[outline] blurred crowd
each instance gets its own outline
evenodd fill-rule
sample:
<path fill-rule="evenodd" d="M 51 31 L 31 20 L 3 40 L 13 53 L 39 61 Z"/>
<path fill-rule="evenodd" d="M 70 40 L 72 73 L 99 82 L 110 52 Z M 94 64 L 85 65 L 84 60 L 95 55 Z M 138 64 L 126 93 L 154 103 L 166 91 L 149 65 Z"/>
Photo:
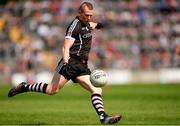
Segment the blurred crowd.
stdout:
<path fill-rule="evenodd" d="M 94 35 L 90 57 L 90 66 L 95 68 L 112 69 L 148 70 L 153 69 L 157 70 L 163 68 L 180 68 L 180 1 L 178 0 L 100 0 L 88 0 L 94 4 L 96 14 L 93 20 L 103 22 L 106 27 L 102 30 L 95 30 L 93 34 Z M 7 1 L 5 5 L 0 5 L 0 73 L 7 74 L 18 72 L 30 73 L 27 75 L 31 76 L 31 72 L 38 72 L 44 70 L 54 70 L 57 64 L 57 62 L 62 56 L 61 50 L 67 26 L 77 14 L 77 10 L 82 0 L 22 0 L 17 1 L 13 0 L 11 1 Z"/>

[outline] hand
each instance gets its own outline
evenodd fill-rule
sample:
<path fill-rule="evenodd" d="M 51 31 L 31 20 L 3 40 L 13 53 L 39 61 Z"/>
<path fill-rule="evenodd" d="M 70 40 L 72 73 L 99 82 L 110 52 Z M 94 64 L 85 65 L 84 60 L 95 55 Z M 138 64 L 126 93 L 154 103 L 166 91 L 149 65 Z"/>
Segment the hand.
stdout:
<path fill-rule="evenodd" d="M 94 22 L 90 22 L 88 23 L 91 30 L 95 29 L 97 25 L 98 24 Z"/>
<path fill-rule="evenodd" d="M 69 72 L 67 71 L 69 70 L 71 66 L 67 63 L 65 62 L 63 65 L 63 69 L 65 72 Z"/>

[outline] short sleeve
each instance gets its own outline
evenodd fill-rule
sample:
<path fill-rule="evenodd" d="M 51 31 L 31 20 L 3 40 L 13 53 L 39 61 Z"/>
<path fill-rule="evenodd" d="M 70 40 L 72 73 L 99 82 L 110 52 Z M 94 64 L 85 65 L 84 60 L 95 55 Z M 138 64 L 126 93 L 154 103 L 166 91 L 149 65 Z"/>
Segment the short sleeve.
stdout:
<path fill-rule="evenodd" d="M 78 30 L 79 32 L 78 28 L 78 24 L 79 20 L 77 19 L 75 19 L 69 26 L 67 29 L 65 38 L 67 38 L 75 40 L 76 39 L 78 35 Z"/>

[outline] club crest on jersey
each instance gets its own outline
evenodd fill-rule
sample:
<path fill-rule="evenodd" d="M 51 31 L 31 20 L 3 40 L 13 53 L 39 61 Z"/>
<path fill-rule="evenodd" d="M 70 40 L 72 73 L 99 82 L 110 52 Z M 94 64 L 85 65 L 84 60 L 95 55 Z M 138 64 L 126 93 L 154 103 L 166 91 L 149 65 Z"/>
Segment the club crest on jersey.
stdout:
<path fill-rule="evenodd" d="M 82 31 L 83 30 L 87 29 L 85 30 L 89 31 L 88 27 L 82 27 Z"/>

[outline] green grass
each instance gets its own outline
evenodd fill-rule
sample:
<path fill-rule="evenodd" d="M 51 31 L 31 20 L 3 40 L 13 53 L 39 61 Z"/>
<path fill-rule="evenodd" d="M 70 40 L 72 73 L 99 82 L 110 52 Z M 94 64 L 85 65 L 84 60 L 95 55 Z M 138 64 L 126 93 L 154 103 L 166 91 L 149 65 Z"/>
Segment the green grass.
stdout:
<path fill-rule="evenodd" d="M 74 85 L 69 86 L 65 86 L 57 95 L 52 96 L 48 96 L 43 94 L 35 93 L 30 93 L 22 94 L 12 98 L 7 98 L 7 93 L 11 86 L 0 85 L 0 125 L 65 125 L 100 125 L 98 118 L 91 104 L 90 97 L 89 93 L 81 88 L 79 85 Z M 180 125 L 180 85 L 176 84 L 161 85 L 156 84 L 152 85 L 130 85 L 108 86 L 103 89 L 103 95 L 105 108 L 107 113 L 111 114 L 118 113 L 122 114 L 123 118 L 117 125 Z"/>

